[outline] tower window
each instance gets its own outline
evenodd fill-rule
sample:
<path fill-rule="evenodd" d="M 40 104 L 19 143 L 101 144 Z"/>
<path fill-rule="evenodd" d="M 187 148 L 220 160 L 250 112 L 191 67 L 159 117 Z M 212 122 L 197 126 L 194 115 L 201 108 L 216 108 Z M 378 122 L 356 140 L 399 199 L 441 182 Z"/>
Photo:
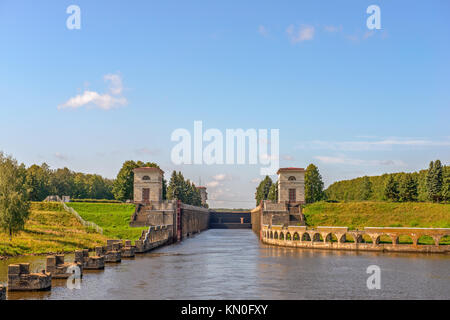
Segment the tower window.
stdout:
<path fill-rule="evenodd" d="M 150 177 L 148 176 L 144 176 L 143 175 L 142 180 L 146 180 L 146 181 L 150 180 Z"/>
<path fill-rule="evenodd" d="M 287 179 L 290 181 L 296 181 L 296 178 L 293 176 L 291 176 Z"/>

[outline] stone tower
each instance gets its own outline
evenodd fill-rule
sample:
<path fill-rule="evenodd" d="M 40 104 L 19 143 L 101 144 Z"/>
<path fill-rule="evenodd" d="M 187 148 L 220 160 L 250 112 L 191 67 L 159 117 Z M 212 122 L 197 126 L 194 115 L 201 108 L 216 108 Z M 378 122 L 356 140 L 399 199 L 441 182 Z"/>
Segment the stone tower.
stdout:
<path fill-rule="evenodd" d="M 151 201 L 162 201 L 162 181 L 164 172 L 161 169 L 152 167 L 142 167 L 140 168 L 136 168 L 133 170 L 134 174 L 134 202 L 139 203 L 148 203 Z"/>
<path fill-rule="evenodd" d="M 280 168 L 277 173 L 278 175 L 278 201 L 279 203 L 283 202 L 296 203 L 300 204 L 305 203 L 305 187 L 304 183 L 305 173 L 305 168 L 299 168 L 289 167 L 287 168 Z"/>
<path fill-rule="evenodd" d="M 204 207 L 206 204 L 207 198 L 207 194 L 206 187 L 200 186 L 196 188 L 199 190 L 201 198 L 201 202 Z"/>

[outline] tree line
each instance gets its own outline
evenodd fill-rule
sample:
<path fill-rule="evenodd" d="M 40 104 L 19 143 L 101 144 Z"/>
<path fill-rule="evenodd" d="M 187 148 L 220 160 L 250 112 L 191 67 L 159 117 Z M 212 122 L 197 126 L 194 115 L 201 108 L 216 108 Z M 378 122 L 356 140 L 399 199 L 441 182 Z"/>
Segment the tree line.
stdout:
<path fill-rule="evenodd" d="M 76 199 L 115 199 L 112 192 L 113 186 L 113 180 L 105 178 L 96 174 L 86 174 L 72 171 L 66 167 L 53 170 L 44 162 L 41 166 L 34 164 L 25 170 L 25 178 L 24 185 L 28 192 L 30 201 L 43 201 L 48 195 L 64 195 Z"/>
<path fill-rule="evenodd" d="M 313 164 L 309 164 L 305 171 L 305 203 L 311 203 L 325 199 L 324 186 L 321 175 L 319 171 L 318 167 Z M 266 176 L 260 183 L 257 188 L 255 194 L 256 205 L 259 205 L 262 200 L 269 200 L 275 202 L 278 200 L 278 180 L 274 183 L 270 177 Z"/>
<path fill-rule="evenodd" d="M 443 166 L 440 160 L 431 161 L 428 169 L 410 173 L 401 172 L 370 177 L 366 176 L 353 179 L 336 182 L 329 186 L 325 192 L 326 198 L 330 200 L 345 201 L 365 201 L 369 200 L 376 201 L 387 201 L 410 202 L 419 201 L 423 202 L 427 201 L 434 202 L 450 202 L 450 166 Z"/>

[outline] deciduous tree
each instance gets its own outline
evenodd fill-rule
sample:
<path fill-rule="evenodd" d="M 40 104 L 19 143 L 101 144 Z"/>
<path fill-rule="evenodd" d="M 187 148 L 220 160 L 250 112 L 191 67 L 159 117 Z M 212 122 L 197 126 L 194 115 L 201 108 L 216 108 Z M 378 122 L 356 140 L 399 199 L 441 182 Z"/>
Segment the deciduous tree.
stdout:
<path fill-rule="evenodd" d="M 28 199 L 28 194 L 25 183 L 26 179 L 26 170 L 24 165 L 18 165 L 17 161 L 0 153 L 0 226 L 3 230 L 7 231 L 11 239 L 14 233 L 23 229 L 26 221 L 29 215 L 29 211 L 30 205 Z"/>

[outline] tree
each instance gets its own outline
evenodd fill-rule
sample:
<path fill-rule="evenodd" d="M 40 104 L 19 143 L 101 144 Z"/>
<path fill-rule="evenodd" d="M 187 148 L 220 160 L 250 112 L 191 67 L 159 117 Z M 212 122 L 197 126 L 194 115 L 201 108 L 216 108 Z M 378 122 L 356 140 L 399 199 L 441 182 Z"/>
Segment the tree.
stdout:
<path fill-rule="evenodd" d="M 268 176 L 266 176 L 262 182 L 261 180 L 261 182 L 257 188 L 255 195 L 256 203 L 258 206 L 261 201 L 262 200 L 267 200 L 268 198 L 269 192 L 271 187 L 273 183 L 271 178 Z"/>
<path fill-rule="evenodd" d="M 278 183 L 276 182 L 272 184 L 269 190 L 269 191 L 267 199 L 272 201 L 275 202 L 278 200 Z"/>
<path fill-rule="evenodd" d="M 197 188 L 194 183 L 191 183 L 189 179 L 185 181 L 185 179 L 181 172 L 173 171 L 169 182 L 169 186 L 167 188 L 167 199 L 172 200 L 179 200 L 186 204 L 197 206 L 201 206 L 201 197 L 200 192 Z"/>
<path fill-rule="evenodd" d="M 322 200 L 324 197 L 324 191 L 323 193 L 324 184 L 321 176 L 319 172 L 318 167 L 313 164 L 309 164 L 307 168 L 305 174 L 305 199 L 306 203 L 311 203 Z"/>
<path fill-rule="evenodd" d="M 418 192 L 417 190 L 418 184 L 417 186 L 417 181 L 413 178 L 412 174 L 405 174 L 400 181 L 399 188 L 399 197 L 400 201 L 405 202 L 417 201 Z"/>
<path fill-rule="evenodd" d="M 399 195 L 398 184 L 396 180 L 394 179 L 393 175 L 389 175 L 385 186 L 384 193 L 386 199 L 393 201 L 398 201 L 399 199 Z"/>
<path fill-rule="evenodd" d="M 0 226 L 3 230 L 7 231 L 11 240 L 13 234 L 23 229 L 26 221 L 29 215 L 29 211 L 30 205 L 28 199 L 29 196 L 26 187 L 26 168 L 22 165 L 18 165 L 17 161 L 9 157 L 4 156 L 4 154 L 0 152 Z"/>
<path fill-rule="evenodd" d="M 40 166 L 34 164 L 27 169 L 25 183 L 26 187 L 29 192 L 29 197 L 31 201 L 43 201 L 50 193 L 50 180 L 51 172 L 47 164 L 45 163 Z"/>
<path fill-rule="evenodd" d="M 435 162 L 431 161 L 429 167 L 426 178 L 426 185 L 427 189 L 428 199 L 433 202 L 439 202 L 441 199 L 441 195 L 443 183 L 443 169 L 440 160 L 436 160 Z"/>
<path fill-rule="evenodd" d="M 369 200 L 372 194 L 372 184 L 369 178 L 370 177 L 364 176 L 362 179 L 360 187 L 360 199 L 366 201 L 364 200 Z"/>
<path fill-rule="evenodd" d="M 442 200 L 446 202 L 450 202 L 450 178 L 446 178 L 445 181 L 442 191 Z"/>
<path fill-rule="evenodd" d="M 160 168 L 156 163 L 147 162 L 147 163 L 140 161 L 135 162 L 135 161 L 130 160 L 124 162 L 115 180 L 113 185 L 112 192 L 116 200 L 124 201 L 129 199 L 133 199 L 133 195 L 134 177 L 133 169 L 141 167 L 151 167 Z"/>

